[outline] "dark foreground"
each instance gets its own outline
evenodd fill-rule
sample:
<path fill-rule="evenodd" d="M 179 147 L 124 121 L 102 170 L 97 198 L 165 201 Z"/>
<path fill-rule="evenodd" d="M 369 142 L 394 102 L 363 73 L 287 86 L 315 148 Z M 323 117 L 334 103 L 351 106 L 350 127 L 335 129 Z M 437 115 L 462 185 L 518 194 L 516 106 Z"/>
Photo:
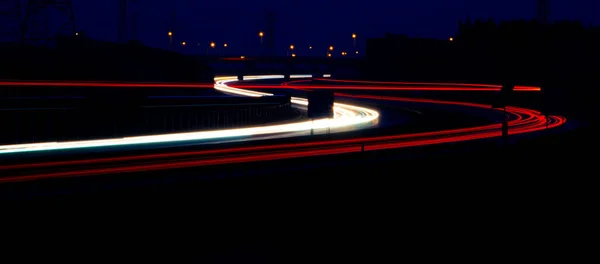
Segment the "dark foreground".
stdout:
<path fill-rule="evenodd" d="M 385 260 L 471 260 L 559 259 L 570 260 L 581 257 L 576 253 L 590 246 L 578 239 L 591 215 L 593 159 L 585 158 L 593 147 L 587 142 L 593 134 L 590 127 L 560 133 L 544 133 L 514 141 L 506 148 L 497 140 L 389 151 L 266 163 L 171 171 L 140 175 L 127 175 L 2 186 L 4 220 L 19 219 L 6 225 L 9 231 L 17 231 L 15 238 L 28 240 L 28 249 L 60 247 L 50 255 L 24 255 L 21 259 L 67 260 L 77 262 L 83 260 L 114 260 L 219 263 L 277 263 L 342 262 L 356 260 L 363 262 L 381 262 Z M 17 193 L 29 193 L 25 198 Z"/>

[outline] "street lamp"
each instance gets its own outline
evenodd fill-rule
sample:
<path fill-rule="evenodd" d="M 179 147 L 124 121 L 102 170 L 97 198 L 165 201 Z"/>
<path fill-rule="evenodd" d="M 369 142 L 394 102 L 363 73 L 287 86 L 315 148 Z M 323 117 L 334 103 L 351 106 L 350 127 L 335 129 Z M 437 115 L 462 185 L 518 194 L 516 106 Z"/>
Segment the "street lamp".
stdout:
<path fill-rule="evenodd" d="M 224 54 L 225 50 L 228 46 L 228 45 L 229 44 L 225 43 L 224 42 L 221 54 L 222 56 Z"/>
<path fill-rule="evenodd" d="M 170 31 L 168 32 L 169 40 L 169 46 L 172 48 L 173 33 Z"/>
<path fill-rule="evenodd" d="M 453 36 L 452 38 L 451 36 L 449 39 L 450 42 L 453 42 L 454 40 Z"/>
<path fill-rule="evenodd" d="M 292 57 L 296 57 L 296 54 L 294 53 L 292 53 Z"/>
<path fill-rule="evenodd" d="M 335 50 L 334 49 L 334 48 L 331 44 L 329 47 L 330 52 L 331 51 Z"/>
<path fill-rule="evenodd" d="M 353 33 L 352 36 L 354 44 L 355 49 L 356 47 L 356 42 L 357 34 L 355 33 Z"/>
<path fill-rule="evenodd" d="M 206 53 L 208 56 L 209 48 L 215 48 L 216 45 L 215 42 L 210 42 L 209 46 L 206 48 Z"/>
<path fill-rule="evenodd" d="M 331 57 L 333 55 L 331 53 L 327 53 L 327 57 Z"/>
<path fill-rule="evenodd" d="M 342 57 L 343 56 L 346 56 L 347 54 L 347 52 L 341 52 Z"/>
<path fill-rule="evenodd" d="M 180 43 L 182 44 L 180 45 L 185 46 L 186 44 L 186 42 L 184 41 Z"/>
<path fill-rule="evenodd" d="M 260 42 L 262 46 L 263 41 L 264 33 L 265 32 L 260 31 L 262 32 L 259 32 Z"/>
<path fill-rule="evenodd" d="M 290 54 L 289 53 L 291 50 L 293 53 L 294 48 L 295 48 L 293 44 L 289 46 L 289 50 L 286 52 L 286 56 Z"/>

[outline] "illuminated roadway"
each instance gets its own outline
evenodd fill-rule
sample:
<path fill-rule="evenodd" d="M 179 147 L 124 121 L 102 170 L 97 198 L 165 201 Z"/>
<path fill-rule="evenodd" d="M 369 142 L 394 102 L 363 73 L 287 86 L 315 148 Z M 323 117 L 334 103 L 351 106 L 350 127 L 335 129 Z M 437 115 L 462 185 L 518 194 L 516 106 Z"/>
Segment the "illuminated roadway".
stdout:
<path fill-rule="evenodd" d="M 321 141 L 279 144 L 268 144 L 246 147 L 229 147 L 192 151 L 167 151 L 156 154 L 120 156 L 101 158 L 87 158 L 58 161 L 0 165 L 0 182 L 14 182 L 45 179 L 173 169 L 213 165 L 265 161 L 316 156 L 352 153 L 438 144 L 501 137 L 501 123 L 481 126 L 419 133 L 402 134 Z M 10 145 L 0 146 L 0 156 L 18 153 L 47 152 L 76 149 L 80 150 L 119 146 L 139 146 L 159 144 L 170 144 L 224 140 L 257 135 L 277 137 L 286 137 L 304 135 L 310 130 L 331 128 L 331 132 L 340 132 L 370 127 L 378 121 L 379 112 L 362 106 L 336 103 L 334 107 L 334 118 L 257 127 L 211 131 L 132 137 L 116 139 Z M 326 82 L 339 83 L 334 85 L 299 85 L 307 80 L 292 81 L 278 85 L 263 85 L 242 83 L 230 84 L 237 82 L 237 77 L 221 77 L 215 79 L 214 89 L 233 95 L 258 97 L 273 95 L 247 89 L 297 89 L 310 90 L 315 89 L 366 90 L 414 90 L 463 91 L 499 91 L 501 86 L 464 84 L 432 83 L 371 82 L 333 80 L 319 80 Z M 539 111 L 523 108 L 508 106 L 506 110 L 509 117 L 510 135 L 522 134 L 560 126 L 567 121 L 563 116 L 544 116 Z M 489 105 L 473 103 L 374 95 L 336 93 L 336 97 L 431 104 L 462 106 L 496 111 Z M 271 75 L 269 76 L 245 76 L 244 80 L 278 79 L 284 76 Z M 541 91 L 538 87 L 517 86 L 514 91 L 531 92 Z M 292 97 L 292 104 L 305 107 L 308 103 L 305 98 Z M 112 85 L 141 87 L 154 84 L 113 84 Z M 193 88 L 192 84 L 175 84 L 181 86 Z M 292 78 L 307 78 L 311 76 L 296 75 Z M 247 140 L 265 139 L 260 137 L 252 137 Z M 53 86 L 52 82 L 43 85 Z"/>

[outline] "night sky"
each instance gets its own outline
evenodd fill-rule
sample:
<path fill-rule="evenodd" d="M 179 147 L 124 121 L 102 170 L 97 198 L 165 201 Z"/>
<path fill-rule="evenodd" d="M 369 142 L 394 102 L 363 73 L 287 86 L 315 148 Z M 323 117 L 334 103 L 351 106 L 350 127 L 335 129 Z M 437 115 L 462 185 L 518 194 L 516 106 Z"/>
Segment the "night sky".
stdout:
<path fill-rule="evenodd" d="M 416 37 L 448 38 L 456 32 L 458 21 L 465 18 L 530 19 L 535 17 L 535 0 L 370 0 L 366 1 L 348 0 L 306 0 L 300 1 L 278 0 L 238 0 L 216 1 L 172 0 L 138 0 L 135 9 L 137 39 L 150 46 L 167 48 L 169 42 L 167 33 L 170 29 L 170 17 L 173 9 L 177 12 L 177 26 L 174 30 L 176 42 L 186 41 L 188 45 L 180 50 L 184 52 L 204 53 L 209 42 L 214 40 L 219 47 L 226 41 L 229 46 L 226 53 L 233 54 L 251 54 L 257 50 L 260 43 L 258 32 L 265 29 L 265 8 L 269 7 L 277 13 L 278 17 L 276 40 L 279 53 L 284 53 L 289 44 L 295 44 L 298 53 L 308 53 L 308 45 L 314 45 L 314 51 L 325 53 L 326 47 L 331 44 L 336 47 L 336 52 L 353 49 L 352 33 L 356 32 L 359 36 L 358 49 L 364 48 L 364 38 L 382 36 L 387 32 L 403 34 Z M 104 40 L 115 41 L 117 37 L 117 0 L 90 1 L 86 0 L 73 0 L 78 29 L 84 31 L 90 37 Z M 600 16 L 593 16 L 600 11 L 600 0 L 553 0 L 552 19 L 576 19 L 600 26 Z"/>

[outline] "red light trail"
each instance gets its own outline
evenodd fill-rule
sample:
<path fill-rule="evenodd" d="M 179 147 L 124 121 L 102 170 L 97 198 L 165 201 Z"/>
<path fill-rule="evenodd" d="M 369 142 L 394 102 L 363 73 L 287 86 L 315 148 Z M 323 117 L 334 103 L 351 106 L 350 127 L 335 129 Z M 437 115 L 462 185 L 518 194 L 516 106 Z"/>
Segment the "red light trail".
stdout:
<path fill-rule="evenodd" d="M 34 169 L 39 172 L 32 174 L 0 177 L 0 183 L 16 182 L 46 179 L 89 176 L 120 173 L 175 169 L 215 165 L 255 162 L 338 154 L 394 149 L 474 140 L 498 137 L 502 135 L 501 124 L 492 124 L 484 126 L 429 132 L 336 140 L 308 142 L 303 143 L 276 144 L 248 147 L 228 148 L 211 150 L 187 151 L 156 154 L 89 159 L 82 159 L 53 162 L 45 162 L 26 164 L 0 165 L 0 172 L 5 175 L 23 170 Z M 566 118 L 558 116 L 544 116 L 540 112 L 524 108 L 508 106 L 506 110 L 511 119 L 508 123 L 510 128 L 510 135 L 514 135 L 538 131 L 548 128 L 554 128 L 566 123 Z M 407 98 L 390 96 L 362 95 L 355 95 L 339 93 L 335 96 L 351 98 L 450 105 L 488 109 L 492 111 L 491 106 L 482 104 L 426 99 Z M 287 82 L 280 87 L 293 88 Z M 370 90 L 370 86 L 361 86 L 365 90 Z M 80 167 L 75 169 L 67 168 L 76 165 Z"/>
<path fill-rule="evenodd" d="M 281 85 L 259 85 L 243 83 L 239 83 L 235 85 L 236 88 L 257 89 L 319 89 L 342 90 L 405 91 L 477 91 L 500 92 L 501 86 L 497 85 L 475 84 L 445 83 L 429 83 L 407 82 L 383 82 L 340 80 L 316 79 L 317 80 L 340 83 L 346 83 L 349 85 L 313 85 L 309 84 L 301 85 L 291 85 L 289 84 L 307 82 L 307 80 L 303 80 L 288 82 Z M 136 83 L 114 82 L 89 82 L 67 81 L 0 81 L 0 86 L 35 87 L 79 87 L 83 88 L 90 87 L 133 88 L 167 88 L 212 89 L 215 85 L 208 83 Z M 513 91 L 524 92 L 537 92 L 541 91 L 541 87 L 523 86 L 515 86 Z"/>
<path fill-rule="evenodd" d="M 100 82 L 56 81 L 0 81 L 0 86 L 34 87 L 80 87 L 84 88 L 89 87 L 105 87 L 128 88 L 213 88 L 215 84 L 209 83 L 136 83 L 114 82 Z"/>

